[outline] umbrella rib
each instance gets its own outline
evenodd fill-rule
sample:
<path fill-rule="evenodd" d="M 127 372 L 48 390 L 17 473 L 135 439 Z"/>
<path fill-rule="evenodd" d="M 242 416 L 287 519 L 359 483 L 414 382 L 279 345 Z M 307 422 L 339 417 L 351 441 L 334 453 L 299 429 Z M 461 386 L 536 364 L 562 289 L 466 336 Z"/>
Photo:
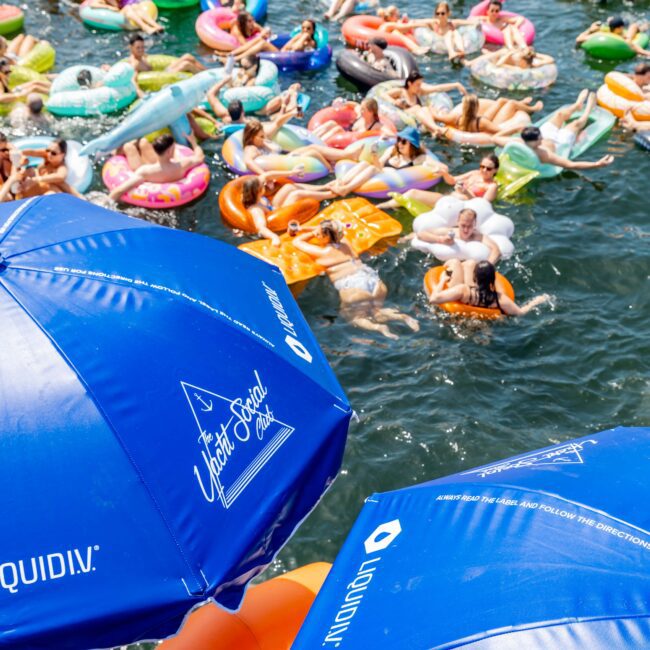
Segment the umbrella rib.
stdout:
<path fill-rule="evenodd" d="M 44 197 L 33 197 L 28 199 L 11 213 L 7 219 L 0 227 L 0 234 L 1 238 L 0 241 L 4 241 L 6 236 L 19 221 L 24 212 L 32 205 Z"/>
<path fill-rule="evenodd" d="M 65 353 L 24 304 L 4 284 L 0 283 L 9 296 L 22 308 L 24 312 L 44 335 L 75 374 L 79 382 L 85 389 L 106 423 L 110 428 L 123 451 L 139 477 L 155 508 L 165 525 L 173 542 L 180 554 L 189 571 L 198 585 L 202 584 L 197 575 L 159 504 L 144 478 L 144 475 L 124 444 L 120 435 L 88 384 L 85 381 L 70 358 Z M 206 582 L 201 588 L 201 595 L 208 585 Z"/>

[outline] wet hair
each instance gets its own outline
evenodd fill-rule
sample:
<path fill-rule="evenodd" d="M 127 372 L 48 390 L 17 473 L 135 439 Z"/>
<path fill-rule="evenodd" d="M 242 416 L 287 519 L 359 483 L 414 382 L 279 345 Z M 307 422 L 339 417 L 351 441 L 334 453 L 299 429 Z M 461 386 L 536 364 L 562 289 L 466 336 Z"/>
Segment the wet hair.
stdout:
<path fill-rule="evenodd" d="M 245 179 L 242 185 L 242 202 L 245 208 L 247 208 L 253 205 L 258 201 L 258 197 L 261 185 L 258 176 L 253 176 Z"/>
<path fill-rule="evenodd" d="M 240 32 L 243 36 L 247 38 L 251 36 L 253 32 L 249 33 L 248 28 L 248 20 L 253 17 L 249 12 L 243 11 L 237 15 L 236 24 Z"/>
<path fill-rule="evenodd" d="M 76 78 L 77 82 L 80 87 L 86 88 L 90 88 L 92 85 L 92 72 L 88 69 L 83 68 L 79 71 Z"/>
<path fill-rule="evenodd" d="M 244 69 L 248 70 L 254 68 L 257 75 L 257 71 L 259 67 L 260 61 L 256 56 L 252 55 L 247 55 L 241 59 L 240 64 Z"/>
<path fill-rule="evenodd" d="M 243 131 L 242 142 L 244 147 L 251 145 L 256 135 L 261 132 L 264 132 L 262 123 L 256 118 L 250 118 L 246 124 Z"/>
<path fill-rule="evenodd" d="M 650 73 L 650 64 L 648 63 L 638 63 L 634 69 L 634 74 L 639 75 L 645 75 L 649 73 Z"/>
<path fill-rule="evenodd" d="M 375 121 L 379 121 L 379 108 L 377 100 L 374 98 L 370 97 L 363 100 L 362 99 L 361 106 L 364 107 L 372 113 Z"/>
<path fill-rule="evenodd" d="M 168 134 L 165 134 L 158 137 L 153 141 L 152 145 L 154 150 L 156 154 L 160 155 L 164 153 L 168 150 L 174 145 L 174 139 L 172 135 Z"/>
<path fill-rule="evenodd" d="M 27 106 L 30 112 L 35 115 L 39 115 L 42 111 L 44 105 L 42 98 L 38 95 L 36 95 L 30 99 L 28 95 Z"/>
<path fill-rule="evenodd" d="M 489 307 L 496 301 L 498 296 L 495 288 L 496 274 L 494 265 L 488 261 L 481 261 L 476 264 L 474 271 L 474 278 L 477 290 L 478 305 Z"/>
<path fill-rule="evenodd" d="M 301 25 L 306 22 L 307 23 L 309 23 L 312 27 L 312 31 L 314 35 L 316 32 L 316 23 L 314 20 L 310 19 L 303 19 L 305 20 L 301 21 Z"/>
<path fill-rule="evenodd" d="M 8 141 L 7 138 L 6 134 L 4 132 L 0 132 L 0 143 L 5 143 Z"/>
<path fill-rule="evenodd" d="M 228 103 L 227 108 L 230 117 L 233 122 L 237 122 L 241 119 L 244 114 L 244 108 L 242 102 L 239 100 L 233 100 Z"/>
<path fill-rule="evenodd" d="M 615 16 L 608 19 L 608 26 L 611 31 L 621 28 L 625 27 L 625 22 L 623 18 L 619 16 Z"/>
<path fill-rule="evenodd" d="M 408 148 L 408 154 L 410 159 L 413 160 L 419 156 L 425 154 L 425 149 L 421 146 L 417 147 L 411 142 L 407 140 Z"/>
<path fill-rule="evenodd" d="M 524 142 L 533 142 L 539 140 L 541 137 L 541 132 L 539 128 L 535 126 L 530 126 L 524 128 L 521 132 L 521 137 Z"/>
<path fill-rule="evenodd" d="M 497 155 L 493 153 L 489 153 L 489 154 L 484 155 L 481 160 L 489 160 L 494 166 L 495 171 L 499 169 L 500 163 L 499 159 Z"/>
<path fill-rule="evenodd" d="M 535 50 L 532 46 L 528 46 L 522 53 L 522 59 L 526 62 L 532 64 L 536 55 L 536 51 Z"/>
<path fill-rule="evenodd" d="M 418 80 L 423 78 L 422 74 L 416 70 L 412 70 L 409 74 L 405 80 L 404 85 L 404 89 L 408 89 L 410 85 L 411 85 Z"/>
<path fill-rule="evenodd" d="M 459 221 L 461 216 L 466 215 L 470 216 L 475 223 L 477 219 L 477 215 L 476 211 L 470 208 L 464 208 L 459 212 L 458 219 L 459 219 Z"/>
<path fill-rule="evenodd" d="M 381 37 L 373 37 L 369 42 L 370 45 L 373 45 L 383 50 L 387 48 L 388 44 L 385 38 Z"/>
<path fill-rule="evenodd" d="M 130 46 L 131 46 L 138 42 L 145 42 L 143 37 L 139 34 L 136 33 L 129 37 L 128 42 Z"/>
<path fill-rule="evenodd" d="M 328 237 L 331 243 L 339 243 L 343 237 L 343 233 L 339 223 L 334 220 L 330 219 L 326 219 L 321 222 L 320 225 L 321 232 Z"/>
<path fill-rule="evenodd" d="M 67 152 L 68 147 L 67 146 L 67 141 L 64 139 L 55 139 L 53 142 L 59 149 L 60 152 L 65 155 Z"/>
<path fill-rule="evenodd" d="M 479 106 L 479 102 L 478 97 L 474 94 L 468 94 L 463 97 L 461 105 L 462 109 L 458 124 L 458 128 L 463 131 L 469 131 L 472 125 L 477 122 Z"/>
<path fill-rule="evenodd" d="M 490 0 L 488 7 L 489 6 L 496 6 L 500 9 L 502 9 L 503 5 L 501 1 L 502 0 Z"/>

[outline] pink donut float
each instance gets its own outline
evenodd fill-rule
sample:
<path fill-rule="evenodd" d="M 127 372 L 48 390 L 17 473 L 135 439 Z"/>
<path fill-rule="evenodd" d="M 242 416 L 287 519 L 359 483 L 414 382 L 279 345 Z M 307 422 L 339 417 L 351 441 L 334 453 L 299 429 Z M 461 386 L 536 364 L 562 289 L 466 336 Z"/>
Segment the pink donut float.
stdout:
<path fill-rule="evenodd" d="M 203 163 L 189 170 L 183 179 L 175 182 L 165 183 L 144 182 L 123 195 L 120 200 L 133 205 L 149 208 L 171 208 L 183 205 L 192 201 L 204 193 L 207 189 L 210 179 L 210 173 L 207 164 Z M 129 166 L 126 158 L 120 154 L 110 158 L 103 167 L 102 174 L 103 180 L 109 191 L 128 180 L 134 173 Z M 186 158 L 193 155 L 192 149 L 181 145 L 175 145 L 175 157 Z"/>
<path fill-rule="evenodd" d="M 322 125 L 329 121 L 335 122 L 346 131 L 343 133 L 339 133 L 325 140 L 326 145 L 336 148 L 343 149 L 355 142 L 362 139 L 373 136 L 378 136 L 382 134 L 382 129 L 378 128 L 364 131 L 350 131 L 351 128 L 358 118 L 355 102 L 347 102 L 339 106 L 332 106 L 319 110 L 310 120 L 308 126 L 308 130 L 312 132 Z M 396 133 L 395 125 L 385 117 L 380 115 L 379 120 L 380 124 L 392 133 Z"/>
<path fill-rule="evenodd" d="M 228 31 L 236 20 L 237 14 L 228 8 L 224 7 L 219 7 L 201 13 L 196 20 L 195 27 L 197 34 L 202 42 L 209 47 L 221 51 L 229 51 L 237 48 L 239 44 L 238 40 L 233 36 Z"/>
<path fill-rule="evenodd" d="M 525 20 L 519 28 L 527 44 L 531 46 L 535 37 L 535 28 L 532 22 L 519 14 L 506 11 L 501 11 L 501 15 L 505 17 L 521 17 Z M 495 26 L 482 22 L 481 26 L 487 42 L 500 45 L 504 45 L 504 39 L 503 32 Z M 490 0 L 484 0 L 473 7 L 470 12 L 470 17 L 482 16 L 486 16 Z"/>
<path fill-rule="evenodd" d="M 368 43 L 372 38 L 379 37 L 383 37 L 389 46 L 401 47 L 408 49 L 404 38 L 401 33 L 383 31 L 378 28 L 385 22 L 382 18 L 376 16 L 366 15 L 357 15 L 349 18 L 344 22 L 341 28 L 342 35 L 347 43 L 353 47 L 363 49 L 367 49 Z"/>

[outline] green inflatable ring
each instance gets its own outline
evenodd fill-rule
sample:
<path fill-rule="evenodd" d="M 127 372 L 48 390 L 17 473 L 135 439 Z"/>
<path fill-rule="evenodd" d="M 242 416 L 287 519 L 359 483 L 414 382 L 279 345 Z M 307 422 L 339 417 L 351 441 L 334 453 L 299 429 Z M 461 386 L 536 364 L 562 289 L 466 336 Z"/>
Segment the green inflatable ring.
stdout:
<path fill-rule="evenodd" d="M 0 35 L 5 35 L 20 31 L 22 29 L 24 22 L 24 13 L 19 8 L 12 5 L 1 5 L 2 14 L 8 16 L 5 18 L 0 20 Z"/>
<path fill-rule="evenodd" d="M 620 60 L 629 59 L 635 57 L 636 53 L 622 37 L 607 31 L 601 31 L 594 34 L 581 45 L 582 49 L 589 55 L 595 58 L 607 60 Z M 648 46 L 649 38 L 647 33 L 644 32 L 637 35 L 634 42 L 644 49 Z"/>
<path fill-rule="evenodd" d="M 199 0 L 154 0 L 155 5 L 162 9 L 172 10 L 175 9 L 181 9 L 195 6 L 199 4 Z"/>
<path fill-rule="evenodd" d="M 178 57 L 162 54 L 152 54 L 147 56 L 147 61 L 152 68 L 151 71 L 137 73 L 137 82 L 139 87 L 146 92 L 155 92 L 166 86 L 183 80 L 193 76 L 189 72 L 169 72 L 165 69 L 171 64 L 178 60 Z M 127 63 L 128 59 L 121 59 Z"/>

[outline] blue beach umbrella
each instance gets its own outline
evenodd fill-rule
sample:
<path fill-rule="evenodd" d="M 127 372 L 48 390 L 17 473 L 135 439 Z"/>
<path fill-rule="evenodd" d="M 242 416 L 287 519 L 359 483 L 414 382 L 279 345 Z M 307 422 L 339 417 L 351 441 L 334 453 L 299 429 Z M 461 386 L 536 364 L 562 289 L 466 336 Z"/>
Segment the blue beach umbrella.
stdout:
<path fill-rule="evenodd" d="M 350 413 L 346 399 L 278 270 L 215 240 L 152 225 L 60 194 L 0 206 L 0 498 L 4 520 L 0 545 L 0 646 L 15 648 L 83 648 L 113 646 L 144 638 L 160 638 L 175 632 L 189 608 L 211 597 L 227 608 L 237 608 L 249 580 L 264 569 L 334 479 L 341 461 Z"/>
<path fill-rule="evenodd" d="M 479 650 L 514 650 L 650 648 L 650 625 L 650 428 L 616 428 L 434 481 L 393 492 L 374 495 L 367 500 L 293 646 L 294 650 L 321 648 L 384 649 L 472 648 Z"/>

